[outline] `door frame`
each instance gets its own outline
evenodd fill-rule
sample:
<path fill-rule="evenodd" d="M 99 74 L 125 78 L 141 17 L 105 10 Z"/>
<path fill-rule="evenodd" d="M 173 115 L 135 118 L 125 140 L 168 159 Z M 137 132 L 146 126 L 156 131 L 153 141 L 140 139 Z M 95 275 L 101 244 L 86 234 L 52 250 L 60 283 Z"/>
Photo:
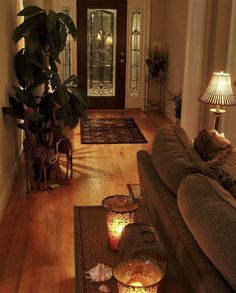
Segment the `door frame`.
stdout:
<path fill-rule="evenodd" d="M 150 19 L 151 13 L 151 0 L 127 0 L 127 30 L 126 37 L 127 35 L 126 44 L 127 42 L 126 51 L 126 79 L 125 102 L 125 109 L 130 108 L 135 108 L 144 109 L 145 82 L 145 75 L 148 69 L 145 63 L 145 59 L 147 59 L 150 46 L 150 33 L 151 23 Z M 130 39 L 131 33 L 131 17 L 133 9 L 142 9 L 142 29 L 143 33 L 142 44 L 142 52 L 141 56 L 142 61 L 141 65 L 140 82 L 140 91 L 139 95 L 135 97 L 130 95 L 130 79 L 131 57 L 130 59 L 131 43 Z M 71 16 L 74 22 L 77 23 L 77 5 L 76 1 L 66 0 L 52 0 L 52 6 L 55 11 L 60 11 L 63 9 L 67 8 L 71 10 Z M 77 74 L 77 42 L 72 42 L 72 73 Z M 59 66 L 59 71 L 62 71 L 61 66 Z M 98 2 L 99 0 L 95 1 Z"/>
<path fill-rule="evenodd" d="M 127 19 L 127 0 L 108 1 L 104 4 L 105 0 L 77 0 L 77 22 L 78 34 L 83 36 L 80 38 L 78 38 L 77 45 L 77 73 L 83 90 L 87 91 L 87 75 L 79 72 L 79 67 L 87 70 L 87 12 L 85 13 L 83 12 L 89 8 L 96 9 L 117 9 L 117 29 L 116 52 L 116 67 L 115 90 L 115 96 L 102 96 L 98 97 L 94 96 L 91 97 L 91 108 L 100 109 L 124 109 L 125 107 L 126 66 L 125 62 L 121 63 L 120 61 L 121 59 L 126 60 L 122 55 L 121 57 L 121 52 L 126 52 L 126 40 L 127 24 L 126 26 Z M 122 27 L 126 34 L 118 34 L 119 30 L 122 30 Z M 123 10 L 124 5 L 126 6 L 126 10 Z"/>

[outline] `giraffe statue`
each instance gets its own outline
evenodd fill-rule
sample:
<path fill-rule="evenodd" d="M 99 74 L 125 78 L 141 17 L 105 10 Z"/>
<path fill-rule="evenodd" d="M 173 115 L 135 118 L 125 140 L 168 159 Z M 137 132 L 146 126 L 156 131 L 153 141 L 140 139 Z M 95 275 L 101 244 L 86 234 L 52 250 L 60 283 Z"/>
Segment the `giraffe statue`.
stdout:
<path fill-rule="evenodd" d="M 67 155 L 66 156 L 67 161 L 66 170 L 66 175 L 64 180 L 67 180 L 69 171 L 69 164 L 70 166 L 70 179 L 74 178 L 73 177 L 73 165 L 72 148 L 72 144 L 69 138 L 68 138 L 64 135 L 62 135 L 61 140 L 59 144 L 58 150 L 59 148 L 59 153 Z"/>
<path fill-rule="evenodd" d="M 24 106 L 24 122 L 25 138 L 23 144 L 24 154 L 25 166 L 26 186 L 27 194 L 30 193 L 31 189 L 31 171 L 30 173 L 32 163 L 38 163 L 39 165 L 38 188 L 42 178 L 42 174 L 43 174 L 44 182 L 44 190 L 48 189 L 47 188 L 46 174 L 47 164 L 47 150 L 45 146 L 44 146 L 38 142 L 34 133 L 30 132 L 29 125 L 28 117 L 29 113 L 33 111 L 33 110 L 25 105 Z"/>
<path fill-rule="evenodd" d="M 58 148 L 59 153 L 66 155 L 67 162 L 66 165 L 66 174 L 64 180 L 67 180 L 69 171 L 69 166 L 70 168 L 70 179 L 74 178 L 73 177 L 73 165 L 72 148 L 72 144 L 69 138 L 68 139 L 65 135 L 61 135 L 60 137 L 61 138 L 56 141 L 59 141 Z M 54 126 L 58 124 L 60 123 L 56 120 L 56 111 L 60 109 L 62 107 L 57 103 L 54 104 L 52 111 L 52 121 L 54 125 Z"/>

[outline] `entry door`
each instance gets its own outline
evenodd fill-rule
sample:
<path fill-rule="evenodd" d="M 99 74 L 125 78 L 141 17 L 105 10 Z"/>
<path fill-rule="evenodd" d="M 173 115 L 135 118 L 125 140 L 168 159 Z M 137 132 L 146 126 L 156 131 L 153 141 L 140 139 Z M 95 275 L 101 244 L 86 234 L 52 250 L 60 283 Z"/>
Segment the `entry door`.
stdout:
<path fill-rule="evenodd" d="M 78 31 L 77 68 L 77 72 L 81 87 L 85 90 L 90 98 L 90 107 L 94 109 L 123 109 L 125 106 L 125 82 L 126 60 L 126 33 L 127 11 L 127 0 L 77 0 L 77 25 Z"/>

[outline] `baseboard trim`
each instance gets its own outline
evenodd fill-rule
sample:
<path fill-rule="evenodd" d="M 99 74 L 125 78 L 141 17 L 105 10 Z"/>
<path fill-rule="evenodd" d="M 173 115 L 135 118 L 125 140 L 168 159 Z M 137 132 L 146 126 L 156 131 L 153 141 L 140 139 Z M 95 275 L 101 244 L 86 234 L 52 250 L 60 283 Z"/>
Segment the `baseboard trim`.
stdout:
<path fill-rule="evenodd" d="M 21 148 L 19 152 L 11 173 L 9 177 L 9 179 L 4 190 L 0 199 L 0 222 L 2 222 L 2 219 L 6 209 L 10 196 L 14 183 L 20 167 L 23 155 L 23 148 Z"/>

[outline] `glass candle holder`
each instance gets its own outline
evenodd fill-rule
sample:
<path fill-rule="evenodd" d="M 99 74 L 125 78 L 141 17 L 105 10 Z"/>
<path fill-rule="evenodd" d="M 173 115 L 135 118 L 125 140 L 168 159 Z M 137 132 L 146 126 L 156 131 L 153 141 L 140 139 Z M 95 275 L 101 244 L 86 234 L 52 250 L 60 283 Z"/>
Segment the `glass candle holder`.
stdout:
<path fill-rule="evenodd" d="M 139 207 L 138 201 L 129 196 L 123 195 L 113 195 L 103 199 L 102 204 L 106 211 L 106 218 L 108 234 L 108 241 L 110 249 L 117 251 L 121 234 L 123 230 L 126 225 L 134 222 L 134 213 Z"/>
<path fill-rule="evenodd" d="M 164 271 L 156 261 L 152 259 L 148 258 L 135 258 L 119 263 L 113 271 L 113 274 L 118 284 L 118 293 L 156 293 L 158 290 L 159 281 L 160 282 L 164 276 Z"/>

